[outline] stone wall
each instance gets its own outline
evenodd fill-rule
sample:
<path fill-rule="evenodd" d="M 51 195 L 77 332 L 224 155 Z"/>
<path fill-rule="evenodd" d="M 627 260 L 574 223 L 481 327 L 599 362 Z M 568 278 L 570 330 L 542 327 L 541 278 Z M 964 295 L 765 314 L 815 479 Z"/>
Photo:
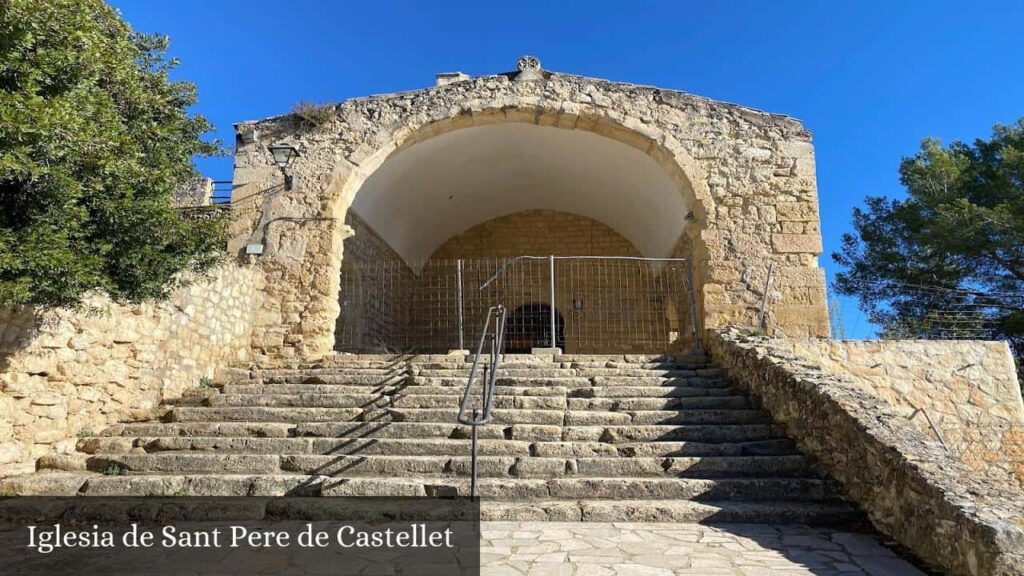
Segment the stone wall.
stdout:
<path fill-rule="evenodd" d="M 638 250 L 624 237 L 603 223 L 578 215 L 550 210 L 527 210 L 490 220 L 473 227 L 447 241 L 432 254 L 431 259 L 512 257 L 522 255 L 562 255 L 641 256 Z"/>
<path fill-rule="evenodd" d="M 967 464 L 944 450 L 938 442 L 907 423 L 905 415 L 847 374 L 830 372 L 790 351 L 792 347 L 768 338 L 747 336 L 735 329 L 709 330 L 709 352 L 785 429 L 807 453 L 816 458 L 832 477 L 841 483 L 845 493 L 865 511 L 877 528 L 952 575 L 1003 576 L 1024 574 L 1024 503 L 1020 491 L 975 473 Z"/>
<path fill-rule="evenodd" d="M 163 399 L 178 397 L 184 389 L 196 387 L 202 377 L 212 377 L 216 369 L 248 358 L 253 311 L 258 309 L 262 277 L 258 270 L 230 265 L 213 273 L 212 277 L 176 291 L 168 302 L 159 304 L 119 305 L 104 297 L 93 297 L 82 312 L 56 311 L 38 314 L 26 309 L 0 309 L 0 475 L 32 471 L 39 456 L 73 452 L 77 434 L 100 431 L 109 424 L 152 417 Z"/>
<path fill-rule="evenodd" d="M 174 191 L 173 204 L 174 208 L 185 208 L 205 206 L 210 205 L 213 192 L 213 180 L 205 177 L 198 176 L 183 183 Z"/>
<path fill-rule="evenodd" d="M 316 358 L 334 347 L 346 212 L 366 179 L 396 151 L 448 132 L 506 121 L 592 132 L 640 150 L 662 167 L 692 207 L 688 235 L 703 326 L 752 325 L 758 321 L 768 266 L 773 265 L 769 328 L 791 337 L 828 335 L 824 272 L 816 265 L 821 249 L 813 147 L 807 130 L 795 119 L 668 90 L 546 72 L 537 80 L 520 81 L 508 74 L 475 77 L 417 91 L 348 100 L 335 106 L 333 117 L 314 127 L 291 115 L 237 125 L 233 204 L 238 217 L 231 246 L 235 251 L 252 242 L 266 246 L 259 260 L 267 276 L 263 311 L 254 332 L 254 345 L 262 352 L 278 358 Z M 281 171 L 274 166 L 266 145 L 286 141 L 303 152 L 288 170 L 295 180 L 292 190 L 283 190 Z"/>
<path fill-rule="evenodd" d="M 779 341 L 779 345 L 830 372 L 844 374 L 868 391 L 886 401 L 914 427 L 927 436 L 936 438 L 936 431 L 950 451 L 978 472 L 1016 487 L 1024 484 L 1024 410 L 1014 362 L 1008 345 L 1003 342 L 961 341 L 845 341 L 792 339 Z"/>

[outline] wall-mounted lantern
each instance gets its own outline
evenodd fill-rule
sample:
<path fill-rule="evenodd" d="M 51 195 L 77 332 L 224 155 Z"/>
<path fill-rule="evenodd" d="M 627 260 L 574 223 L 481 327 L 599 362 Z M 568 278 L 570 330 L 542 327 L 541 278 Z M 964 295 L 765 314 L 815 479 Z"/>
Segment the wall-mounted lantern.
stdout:
<path fill-rule="evenodd" d="M 281 171 L 284 176 L 285 182 L 285 190 L 292 190 L 293 179 L 291 175 L 287 173 L 286 169 L 294 159 L 300 155 L 298 149 L 289 144 L 283 143 L 279 143 L 266 147 L 271 153 L 275 164 Z"/>

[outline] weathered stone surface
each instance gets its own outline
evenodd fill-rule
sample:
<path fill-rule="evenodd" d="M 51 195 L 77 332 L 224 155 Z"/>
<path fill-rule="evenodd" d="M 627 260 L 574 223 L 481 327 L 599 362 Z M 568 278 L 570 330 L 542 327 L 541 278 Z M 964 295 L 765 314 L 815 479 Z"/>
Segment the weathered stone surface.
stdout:
<path fill-rule="evenodd" d="M 743 397 L 721 371 L 703 356 L 690 364 L 632 356 L 508 360 L 519 386 L 498 390 L 504 407 L 496 409 L 494 423 L 478 429 L 480 493 L 499 502 L 488 513 L 499 517 L 598 520 L 618 513 L 623 518 L 647 518 L 666 513 L 671 518 L 723 517 L 753 521 L 846 522 L 855 511 L 841 503 L 805 457 Z M 469 494 L 471 429 L 455 423 L 457 394 L 436 394 L 460 388 L 408 381 L 398 385 L 351 385 L 344 380 L 391 373 L 412 374 L 432 370 L 465 370 L 464 359 L 386 362 L 383 357 L 360 357 L 303 365 L 257 367 L 234 375 L 236 383 L 194 392 L 175 402 L 161 422 L 119 424 L 76 442 L 81 454 L 39 459 L 43 473 L 18 477 L 0 485 L 0 490 L 22 493 L 200 495 L 280 494 L 295 493 L 336 496 L 449 496 Z M 577 398 L 579 392 L 619 389 L 610 384 L 594 385 L 591 378 L 623 383 L 622 390 L 669 392 L 665 397 L 618 395 L 611 398 Z M 677 397 L 669 378 L 648 374 L 687 373 L 677 381 L 688 393 Z M 398 400 L 427 401 L 431 408 L 382 407 Z M 623 421 L 623 425 L 576 426 L 574 421 Z M 715 387 L 691 387 L 690 380 L 715 378 Z M 299 383 L 329 376 L 341 377 L 338 384 Z M 543 387 L 553 370 L 563 374 L 556 386 Z M 77 469 L 78 473 L 57 477 L 50 469 Z M 602 376 L 579 377 L 581 371 L 600 369 Z M 661 387 L 634 386 L 654 378 Z M 556 406 L 537 410 L 535 401 Z M 613 506 L 606 500 L 623 500 L 622 506 Z"/>
<path fill-rule="evenodd" d="M 484 574 L 505 575 L 573 576 L 766 576 L 798 574 L 866 576 L 924 576 L 922 572 L 880 544 L 879 540 L 868 535 L 796 525 L 758 526 L 746 524 L 718 524 L 711 526 L 701 524 L 664 522 L 642 523 L 612 522 L 521 522 L 485 522 L 482 527 L 481 560 Z"/>
<path fill-rule="evenodd" d="M 1020 491 L 980 475 L 910 424 L 895 408 L 849 376 L 828 372 L 788 350 L 785 344 L 761 337 L 747 336 L 735 329 L 710 331 L 709 350 L 741 387 L 747 389 L 799 444 L 842 484 L 844 491 L 867 512 L 874 525 L 918 554 L 954 574 L 977 576 L 1018 575 L 1024 573 L 1024 506 Z"/>
<path fill-rule="evenodd" d="M 782 233 L 772 234 L 772 243 L 775 250 L 781 253 L 810 253 L 815 254 L 822 252 L 822 247 L 820 235 L 808 234 Z"/>
<path fill-rule="evenodd" d="M 644 152 L 676 182 L 694 214 L 674 254 L 692 260 L 704 327 L 757 322 L 768 263 L 773 262 L 776 277 L 815 267 L 821 250 L 813 151 L 808 132 L 794 119 L 662 89 L 552 73 L 541 82 L 515 82 L 503 75 L 476 77 L 417 91 L 349 100 L 334 107 L 335 116 L 314 129 L 288 115 L 237 125 L 240 133 L 260 132 L 259 141 L 243 140 L 236 153 L 233 199 L 238 216 L 230 249 L 236 251 L 251 241 L 266 245 L 258 263 L 268 277 L 253 339 L 257 352 L 280 358 L 312 358 L 331 351 L 338 328 L 371 335 L 381 327 L 338 324 L 341 276 L 348 259 L 370 262 L 389 257 L 389 251 L 348 210 L 363 184 L 395 152 L 456 130 L 509 122 L 592 132 Z M 287 193 L 263 194 L 266 189 L 279 189 L 281 176 L 264 147 L 272 141 L 288 141 L 304 152 L 289 168 L 297 184 Z M 771 305 L 816 305 L 825 311 L 823 277 L 818 276 L 816 290 L 780 288 Z M 779 328 L 790 336 L 828 334 L 827 311 L 792 326 L 779 319 Z M 463 248 L 485 250 L 486 230 L 453 239 L 444 254 Z M 614 245 L 612 234 L 599 234 L 597 251 L 628 251 L 631 247 Z M 497 221 L 485 224 L 496 235 L 515 223 Z M 581 225 L 575 221 L 563 224 L 567 230 Z"/>
<path fill-rule="evenodd" d="M 217 368 L 248 359 L 252 317 L 258 302 L 262 273 L 256 269 L 229 265 L 177 291 L 163 304 L 119 305 L 99 296 L 87 302 L 97 313 L 80 313 L 64 310 L 42 313 L 26 309 L 0 309 L 0 357 L 5 357 L 5 369 L 0 375 L 0 437 L 12 439 L 0 443 L 0 475 L 34 470 L 36 458 L 73 451 L 77 433 L 92 434 L 120 421 L 152 418 L 163 400 L 181 396 L 184 390 L 196 387 L 202 377 L 213 377 Z"/>
<path fill-rule="evenodd" d="M 978 472 L 1016 488 L 1024 486 L 1024 409 L 1014 361 L 1008 346 L 1005 342 L 960 341 L 852 341 L 788 339 L 777 341 L 778 345 L 797 354 L 827 371 L 845 375 L 891 405 L 907 418 L 908 422 L 927 437 L 940 438 L 950 451 Z"/>

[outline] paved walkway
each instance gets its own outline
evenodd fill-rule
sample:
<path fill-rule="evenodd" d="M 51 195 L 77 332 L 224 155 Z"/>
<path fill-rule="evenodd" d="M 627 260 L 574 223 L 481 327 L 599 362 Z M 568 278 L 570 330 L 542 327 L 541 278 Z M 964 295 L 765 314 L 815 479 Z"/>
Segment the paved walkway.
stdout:
<path fill-rule="evenodd" d="M 866 535 L 795 525 L 719 525 L 634 523 L 484 522 L 483 527 L 482 559 L 484 576 L 686 576 L 792 576 L 803 575 L 826 576 L 924 576 L 921 572 Z"/>

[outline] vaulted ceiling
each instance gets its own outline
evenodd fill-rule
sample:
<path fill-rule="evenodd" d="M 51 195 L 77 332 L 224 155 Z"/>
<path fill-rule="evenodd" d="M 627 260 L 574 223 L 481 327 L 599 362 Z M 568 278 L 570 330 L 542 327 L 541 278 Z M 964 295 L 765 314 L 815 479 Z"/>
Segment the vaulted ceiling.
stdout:
<path fill-rule="evenodd" d="M 351 208 L 362 218 L 412 266 L 426 259 L 447 239 L 483 221 L 527 209 L 548 209 L 574 213 L 605 223 L 631 241 L 647 257 L 668 257 L 684 228 L 689 207 L 685 195 L 656 162 L 642 152 L 620 142 L 584 131 L 517 123 L 504 123 L 456 130 L 416 144 L 395 153 L 362 185 Z"/>

